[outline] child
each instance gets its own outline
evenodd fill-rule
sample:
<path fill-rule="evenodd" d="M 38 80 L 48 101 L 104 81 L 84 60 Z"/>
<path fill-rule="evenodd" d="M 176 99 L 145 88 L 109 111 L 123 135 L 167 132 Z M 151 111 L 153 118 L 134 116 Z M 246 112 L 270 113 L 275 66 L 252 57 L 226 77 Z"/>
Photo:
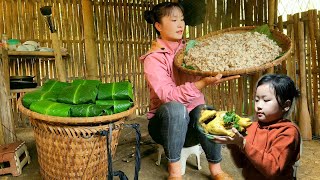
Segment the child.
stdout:
<path fill-rule="evenodd" d="M 216 137 L 214 141 L 218 143 L 233 144 L 227 146 L 231 149 L 231 154 L 237 166 L 243 168 L 242 173 L 245 179 L 253 180 L 274 179 L 293 179 L 293 164 L 299 159 L 300 147 L 300 134 L 297 126 L 289 120 L 285 118 L 294 103 L 296 98 L 299 96 L 299 92 L 295 86 L 293 81 L 286 75 L 270 74 L 262 77 L 257 84 L 255 98 L 255 109 L 257 122 L 253 122 L 251 126 L 247 128 L 247 134 L 244 138 L 234 127 L 233 130 L 236 134 L 233 138 L 229 137 Z"/>
<path fill-rule="evenodd" d="M 209 167 L 211 175 L 214 179 L 231 179 L 229 175 L 223 172 L 220 166 L 221 156 L 221 145 L 209 141 L 203 136 L 198 139 L 199 133 L 193 126 L 196 115 L 200 108 L 205 104 L 204 97 L 200 90 L 208 85 L 215 85 L 228 79 L 240 78 L 238 76 L 223 78 L 221 74 L 214 77 L 206 77 L 204 78 L 188 75 L 178 71 L 173 65 L 174 58 L 177 52 L 185 46 L 185 41 L 182 39 L 185 27 L 184 17 L 182 7 L 177 3 L 165 2 L 154 6 L 152 10 L 144 13 L 145 20 L 153 25 L 159 37 L 154 41 L 150 50 L 144 55 L 139 58 L 144 64 L 144 74 L 147 81 L 150 92 L 150 106 L 147 115 L 149 122 L 148 128 L 150 136 L 159 144 L 163 145 L 168 162 L 169 179 L 182 179 L 181 172 L 181 167 L 179 162 L 181 151 L 184 146 L 193 146 L 200 142 L 205 152 L 209 163 Z"/>

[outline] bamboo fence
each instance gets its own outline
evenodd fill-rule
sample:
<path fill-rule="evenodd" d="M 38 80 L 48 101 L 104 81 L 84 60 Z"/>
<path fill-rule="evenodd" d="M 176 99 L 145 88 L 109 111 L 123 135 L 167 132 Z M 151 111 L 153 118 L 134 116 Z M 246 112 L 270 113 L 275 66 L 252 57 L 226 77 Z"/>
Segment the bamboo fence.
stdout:
<path fill-rule="evenodd" d="M 37 41 L 43 46 L 52 47 L 50 32 L 40 12 L 40 7 L 52 5 L 53 19 L 58 31 L 58 35 L 63 47 L 67 49 L 70 57 L 66 60 L 67 82 L 77 78 L 98 79 L 104 82 L 116 82 L 124 80 L 128 80 L 133 83 L 135 95 L 135 102 L 138 107 L 137 114 L 143 115 L 148 111 L 149 99 L 147 85 L 144 78 L 142 64 L 138 58 L 150 49 L 151 41 L 157 37 L 152 25 L 146 23 L 142 13 L 163 0 L 92 0 L 0 0 L 0 34 L 5 33 L 11 38 L 19 39 L 23 42 L 29 40 Z M 268 72 L 285 73 L 291 76 L 303 91 L 304 100 L 297 103 L 297 109 L 303 107 L 304 111 L 300 110 L 294 111 L 292 119 L 300 125 L 303 118 L 302 113 L 309 112 L 310 122 L 306 121 L 306 126 L 312 129 L 313 134 L 320 135 L 319 91 L 319 56 L 320 50 L 319 27 L 320 22 L 319 17 L 320 13 L 316 10 L 289 15 L 287 21 L 283 22 L 281 16 L 277 17 L 276 12 L 278 0 L 207 0 L 205 22 L 197 26 L 186 28 L 186 37 L 192 39 L 202 36 L 210 32 L 230 27 L 267 24 L 271 27 L 279 30 L 290 36 L 294 43 L 295 49 L 291 52 L 292 56 L 285 62 L 278 66 L 267 71 L 243 76 L 239 79 L 224 83 L 216 87 L 211 87 L 204 90 L 208 104 L 213 104 L 217 109 L 233 110 L 242 115 L 252 115 L 254 106 L 253 97 L 255 84 L 261 75 Z M 33 75 L 40 76 L 41 83 L 50 78 L 57 78 L 54 61 L 39 61 L 38 68 L 33 61 L 25 62 L 21 59 L 14 59 L 10 65 L 10 75 Z M 310 140 L 310 133 L 303 137 Z M 305 68 L 300 68 L 304 61 Z"/>

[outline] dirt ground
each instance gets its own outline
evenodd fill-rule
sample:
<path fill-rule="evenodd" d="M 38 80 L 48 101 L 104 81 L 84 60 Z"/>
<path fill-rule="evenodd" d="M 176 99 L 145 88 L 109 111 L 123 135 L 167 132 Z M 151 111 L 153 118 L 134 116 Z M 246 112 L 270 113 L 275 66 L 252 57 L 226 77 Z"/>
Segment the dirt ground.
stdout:
<path fill-rule="evenodd" d="M 320 171 L 319 167 L 320 165 L 320 139 L 316 139 L 318 140 L 307 141 L 303 141 L 303 147 L 301 157 L 301 163 L 299 168 L 298 169 L 298 177 L 299 179 L 318 180 L 320 179 L 319 175 Z"/>
<path fill-rule="evenodd" d="M 141 167 L 139 175 L 139 180 L 165 180 L 168 175 L 167 171 L 166 160 L 163 154 L 160 166 L 155 165 L 157 158 L 157 146 L 151 139 L 147 132 L 146 119 L 137 117 L 128 121 L 127 123 L 139 123 L 142 137 L 140 145 L 141 159 Z M 135 141 L 134 143 L 135 132 L 131 129 L 123 129 L 119 141 L 115 157 L 113 158 L 114 170 L 121 170 L 127 175 L 129 179 L 134 179 L 134 168 L 135 170 L 134 156 L 131 155 L 134 154 Z M 310 141 L 303 141 L 303 147 L 300 162 L 297 173 L 297 179 L 308 180 L 319 180 L 320 152 L 320 138 Z M 38 163 L 36 147 L 32 129 L 28 127 L 28 129 L 19 130 L 17 133 L 18 138 L 26 141 L 31 158 L 31 164 L 30 164 L 23 168 L 23 174 L 18 177 L 14 177 L 10 174 L 0 176 L 0 180 L 38 180 L 42 179 L 39 172 L 40 168 Z M 198 171 L 196 164 L 196 157 L 192 154 L 188 159 L 186 169 L 186 173 L 183 178 L 185 180 L 191 180 L 195 179 L 200 180 L 209 180 L 209 172 L 204 153 L 201 154 L 201 163 L 202 169 Z M 221 162 L 223 170 L 233 176 L 235 180 L 243 180 L 241 173 L 241 169 L 236 168 L 231 159 L 227 148 L 223 148 L 222 151 L 223 157 L 223 161 Z"/>

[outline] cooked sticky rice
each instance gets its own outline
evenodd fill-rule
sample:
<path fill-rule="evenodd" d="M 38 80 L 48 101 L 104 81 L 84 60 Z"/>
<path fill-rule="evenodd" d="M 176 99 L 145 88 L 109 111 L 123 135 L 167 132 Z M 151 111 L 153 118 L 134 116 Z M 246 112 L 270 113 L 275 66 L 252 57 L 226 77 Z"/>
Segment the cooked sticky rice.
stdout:
<path fill-rule="evenodd" d="M 242 69 L 244 69 L 262 65 L 273 61 L 281 54 L 282 50 L 277 44 L 276 42 L 269 38 L 265 34 L 261 34 L 257 32 L 244 32 L 242 33 L 225 33 L 219 36 L 213 36 L 201 41 L 198 41 L 196 45 L 190 49 L 188 51 L 184 58 L 184 61 L 187 66 L 191 66 L 197 70 L 204 71 L 211 71 L 215 72 Z"/>

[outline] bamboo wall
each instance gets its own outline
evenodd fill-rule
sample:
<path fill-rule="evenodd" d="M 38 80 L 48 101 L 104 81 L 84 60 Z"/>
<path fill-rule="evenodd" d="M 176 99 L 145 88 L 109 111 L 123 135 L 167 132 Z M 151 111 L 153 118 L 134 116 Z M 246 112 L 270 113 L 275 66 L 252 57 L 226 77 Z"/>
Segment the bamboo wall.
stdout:
<path fill-rule="evenodd" d="M 97 78 L 105 82 L 115 82 L 123 80 L 129 80 L 133 83 L 138 111 L 138 115 L 147 112 L 149 103 L 147 87 L 143 74 L 143 68 L 138 58 L 148 50 L 152 41 L 156 36 L 152 26 L 146 23 L 142 16 L 143 12 L 163 0 L 149 0 L 145 1 L 135 0 L 95 0 L 91 1 L 87 0 L 0 0 L 0 34 L 5 33 L 11 38 L 16 38 L 22 41 L 33 40 L 40 42 L 42 46 L 51 47 L 51 42 L 49 29 L 40 13 L 40 7 L 47 5 L 52 5 L 54 21 L 58 30 L 58 36 L 62 42 L 62 46 L 68 50 L 70 57 L 67 61 L 67 80 L 71 81 L 76 78 L 91 78 L 87 76 L 94 73 L 87 70 L 91 61 L 97 63 L 92 68 L 97 70 Z M 289 34 L 294 41 L 295 49 L 292 53 L 292 58 L 284 64 L 266 72 L 287 73 L 300 85 L 302 81 L 300 63 L 305 60 L 306 101 L 307 108 L 310 115 L 313 131 L 320 135 L 319 125 L 316 120 L 319 113 L 317 113 L 319 89 L 319 12 L 312 11 L 290 16 L 288 22 L 282 22 L 281 17 L 276 17 L 277 0 L 207 0 L 206 18 L 204 23 L 195 27 L 187 27 L 188 38 L 192 39 L 203 35 L 209 32 L 229 27 L 234 27 L 248 25 L 261 25 L 267 23 L 272 27 Z M 231 81 L 214 88 L 207 88 L 205 91 L 208 104 L 212 104 L 219 109 L 232 110 L 244 115 L 252 115 L 253 109 L 253 88 L 258 78 L 265 72 L 252 75 L 246 75 L 237 80 Z M 306 43 L 299 43 L 298 28 L 299 21 L 303 23 L 303 36 Z M 55 77 L 54 65 L 50 64 L 50 69 L 45 63 L 42 67 Z M 93 26 L 93 36 L 88 35 L 86 28 L 91 27 L 91 22 Z M 293 119 L 299 119 L 299 110 L 294 115 Z M 87 20 L 87 15 L 93 16 L 92 22 Z M 94 46 L 88 45 L 89 40 L 94 40 Z M 90 3 L 85 8 L 89 11 L 85 11 L 83 5 Z M 305 59 L 301 55 L 300 51 L 304 52 Z M 11 71 L 23 73 L 24 72 L 23 71 Z M 26 71 L 24 75 L 30 75 Z M 301 101 L 297 106 L 301 106 Z"/>

